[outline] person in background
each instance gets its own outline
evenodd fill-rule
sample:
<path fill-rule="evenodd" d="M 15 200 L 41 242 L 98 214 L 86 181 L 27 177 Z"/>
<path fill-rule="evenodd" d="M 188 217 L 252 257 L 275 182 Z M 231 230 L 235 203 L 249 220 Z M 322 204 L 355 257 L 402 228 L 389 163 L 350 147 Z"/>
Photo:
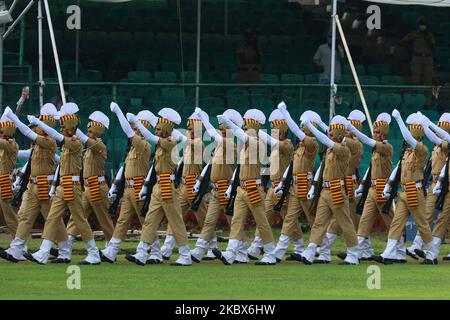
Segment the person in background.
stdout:
<path fill-rule="evenodd" d="M 261 54 L 256 37 L 248 29 L 244 34 L 244 43 L 240 45 L 236 52 L 237 60 L 237 83 L 258 83 L 260 80 L 260 66 Z"/>
<path fill-rule="evenodd" d="M 328 31 L 327 36 L 327 43 L 322 44 L 318 47 L 316 52 L 313 58 L 314 63 L 318 68 L 320 74 L 319 77 L 319 84 L 329 84 L 331 76 L 331 57 L 332 37 L 332 33 Z M 344 51 L 342 46 L 338 45 L 336 51 L 335 74 L 335 83 L 339 83 L 341 79 L 342 69 L 342 63 L 344 59 Z"/>
<path fill-rule="evenodd" d="M 53 97 L 50 102 L 56 107 L 58 112 L 63 104 L 63 103 L 61 95 L 59 91 L 59 86 L 58 89 L 58 95 Z M 66 103 L 71 102 L 75 102 L 75 101 L 69 94 L 69 87 L 68 85 L 64 85 L 64 92 L 66 99 Z"/>

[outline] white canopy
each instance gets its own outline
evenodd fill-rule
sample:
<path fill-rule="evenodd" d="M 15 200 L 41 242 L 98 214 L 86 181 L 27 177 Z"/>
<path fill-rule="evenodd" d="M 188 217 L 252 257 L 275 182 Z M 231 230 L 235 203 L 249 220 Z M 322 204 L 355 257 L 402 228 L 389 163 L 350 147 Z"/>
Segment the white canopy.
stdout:
<path fill-rule="evenodd" d="M 450 7 L 450 0 L 363 0 L 365 1 L 372 2 L 389 4 L 408 5 L 420 5 L 431 6 L 446 7 Z"/>

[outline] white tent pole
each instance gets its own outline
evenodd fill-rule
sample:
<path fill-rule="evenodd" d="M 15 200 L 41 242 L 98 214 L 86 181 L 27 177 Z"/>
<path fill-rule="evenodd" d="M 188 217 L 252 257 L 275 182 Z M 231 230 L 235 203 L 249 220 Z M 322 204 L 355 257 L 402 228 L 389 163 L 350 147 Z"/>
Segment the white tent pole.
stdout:
<path fill-rule="evenodd" d="M 76 38 L 75 57 L 75 78 L 78 79 L 79 75 L 79 56 L 80 38 L 80 30 L 78 29 L 76 29 Z M 77 6 L 80 7 L 80 0 L 77 0 Z"/>
<path fill-rule="evenodd" d="M 41 108 L 43 105 L 43 92 L 44 88 L 43 69 L 43 48 L 42 41 L 43 43 L 42 30 L 42 18 L 43 20 L 42 11 L 42 0 L 38 0 L 38 18 L 37 16 L 38 22 L 38 48 L 39 70 L 39 103 Z"/>
<path fill-rule="evenodd" d="M 11 25 L 3 35 L 3 39 L 6 39 L 15 29 L 15 28 L 22 18 L 30 9 L 34 3 L 34 0 L 31 0 L 25 8 L 20 14 L 14 21 Z"/>
<path fill-rule="evenodd" d="M 371 133 L 373 133 L 373 126 L 371 118 L 365 99 L 359 80 L 351 55 L 346 40 L 342 27 L 340 23 L 339 17 L 336 14 L 335 18 L 335 21 L 339 31 L 344 47 L 349 63 L 358 92 L 367 118 Z"/>
<path fill-rule="evenodd" d="M 50 35 L 53 51 L 56 68 L 58 79 L 60 90 L 60 92 L 63 105 L 64 104 L 66 103 L 66 99 L 64 91 L 62 76 L 60 66 L 56 43 L 54 35 L 52 22 L 48 3 L 48 0 L 43 0 L 46 13 L 47 19 Z"/>
<path fill-rule="evenodd" d="M 199 105 L 199 97 L 200 89 L 198 85 L 199 85 L 200 79 L 200 47 L 201 27 L 201 0 L 197 0 L 197 47 L 196 68 L 196 82 L 195 103 L 196 107 L 200 106 Z"/>
<path fill-rule="evenodd" d="M 2 36 L 0 36 L 0 82 L 3 82 L 3 75 L 4 61 L 3 56 L 4 58 L 4 41 Z M 0 110 L 2 113 L 3 109 L 3 85 L 4 84 L 0 85 Z M 5 25 L 1 25 L 0 28 L 0 34 L 4 34 L 3 33 L 5 29 Z"/>
<path fill-rule="evenodd" d="M 336 25 L 335 18 L 337 11 L 337 0 L 333 0 L 332 14 L 332 18 L 331 22 L 332 26 L 332 38 L 331 59 L 331 63 L 330 86 L 330 102 L 329 100 L 330 106 L 329 114 L 330 122 L 333 117 L 335 113 L 335 98 L 334 100 L 336 90 L 335 85 L 335 73 L 336 51 Z"/>

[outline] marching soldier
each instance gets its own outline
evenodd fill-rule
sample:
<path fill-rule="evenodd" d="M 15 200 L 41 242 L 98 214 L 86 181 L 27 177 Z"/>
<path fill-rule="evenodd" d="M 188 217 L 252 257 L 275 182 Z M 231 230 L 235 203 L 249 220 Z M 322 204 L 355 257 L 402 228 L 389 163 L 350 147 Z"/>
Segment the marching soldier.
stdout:
<path fill-rule="evenodd" d="M 193 191 L 193 189 L 197 179 L 202 171 L 203 165 L 203 155 L 204 147 L 202 139 L 202 122 L 198 114 L 194 113 L 188 118 L 187 127 L 188 138 L 184 141 L 183 156 L 183 161 L 182 182 L 179 188 L 180 196 L 179 202 L 183 216 L 185 217 L 191 206 L 196 195 Z M 170 224 L 169 223 L 167 230 L 166 236 L 164 244 L 161 248 L 161 252 L 165 260 L 168 260 L 172 254 L 173 249 L 176 243 Z M 203 227 L 206 215 L 206 206 L 203 201 L 199 206 L 198 210 L 194 211 L 196 219 L 200 229 L 204 228 Z M 203 117 L 209 118 L 207 114 L 203 112 Z"/>
<path fill-rule="evenodd" d="M 289 128 L 299 140 L 294 152 L 292 173 L 293 177 L 293 184 L 290 188 L 289 193 L 286 216 L 284 218 L 280 238 L 277 244 L 274 254 L 278 260 L 282 259 L 290 243 L 291 239 L 294 241 L 294 253 L 287 259 L 294 260 L 298 260 L 302 251 L 304 250 L 304 243 L 303 234 L 298 221 L 299 215 L 303 212 L 307 219 L 308 223 L 312 226 L 315 218 L 309 214 L 310 202 L 307 198 L 307 192 L 313 177 L 314 165 L 319 146 L 312 134 L 305 126 L 299 127 L 291 117 L 286 108 L 286 106 L 283 102 L 278 108 L 286 121 Z M 305 111 L 300 118 L 300 122 L 308 115 L 313 119 L 314 125 L 324 126 L 319 115 L 311 111 Z"/>
<path fill-rule="evenodd" d="M 376 219 L 380 214 L 387 229 L 389 230 L 393 214 L 391 209 L 388 215 L 381 212 L 386 200 L 382 195 L 387 180 L 392 172 L 392 165 L 393 147 L 387 140 L 391 118 L 389 114 L 385 113 L 380 113 L 373 125 L 373 138 L 370 138 L 364 134 L 357 128 L 350 123 L 349 130 L 363 143 L 371 147 L 373 151 L 371 159 L 370 175 L 371 185 L 365 201 L 357 232 L 358 240 L 361 250 L 361 260 L 370 260 L 374 254 L 371 244 L 370 238 L 370 234 Z M 362 196 L 364 182 L 362 182 L 355 192 L 355 197 L 358 198 Z M 368 174 L 367 172 L 363 180 L 367 178 Z"/>
<path fill-rule="evenodd" d="M 105 162 L 107 158 L 107 148 L 101 138 L 104 134 L 105 130 L 109 128 L 109 118 L 103 113 L 99 111 L 95 111 L 89 116 L 88 131 L 87 136 L 78 128 L 76 134 L 86 147 L 83 166 L 84 191 L 82 195 L 82 204 L 84 213 L 87 219 L 93 211 L 104 233 L 106 245 L 112 236 L 114 231 L 114 225 L 110 215 L 108 213 L 108 193 L 109 189 L 105 177 Z M 67 226 L 68 239 L 71 247 L 75 238 L 79 233 L 71 216 Z"/>
<path fill-rule="evenodd" d="M 279 142 L 260 130 L 266 119 L 264 114 L 260 110 L 254 109 L 250 109 L 244 115 L 244 130 L 239 127 L 227 117 L 223 115 L 218 116 L 219 122 L 225 124 L 244 145 L 240 153 L 240 174 L 239 172 L 240 185 L 237 189 L 229 240 L 226 252 L 222 252 L 217 249 L 213 249 L 213 253 L 227 265 L 233 264 L 235 260 L 242 241 L 242 235 L 248 211 L 253 215 L 263 243 L 265 252 L 263 258 L 255 263 L 257 265 L 276 265 L 276 259 L 272 253 L 275 248 L 272 231 L 265 215 L 265 210 L 263 201 L 264 197 L 264 192 L 261 182 L 261 160 L 258 156 L 268 143 L 273 146 Z"/>
<path fill-rule="evenodd" d="M 431 167 L 432 183 L 427 194 L 425 208 L 425 218 L 431 229 L 436 212 L 435 207 L 437 196 L 432 192 L 437 182 L 440 173 L 445 164 L 448 155 L 450 138 L 450 113 L 444 113 L 440 118 L 437 126 L 431 122 L 429 124 L 430 129 L 425 130 L 428 139 L 434 143 L 435 145 L 432 152 L 431 159 Z M 419 259 L 414 250 L 421 250 L 424 244 L 419 232 L 416 236 L 411 247 L 407 248 L 406 254 L 415 259 Z M 434 134 L 431 129 L 435 131 L 439 137 Z"/>
<path fill-rule="evenodd" d="M 82 192 L 80 183 L 80 179 L 82 148 L 82 142 L 76 137 L 76 130 L 79 119 L 76 113 L 79 107 L 73 103 L 66 103 L 61 108 L 59 115 L 62 135 L 52 128 L 33 116 L 28 116 L 29 120 L 32 125 L 36 125 L 61 144 L 61 156 L 59 174 L 61 183 L 57 188 L 44 228 L 41 245 L 39 250 L 33 254 L 26 253 L 25 257 L 30 260 L 42 264 L 46 264 L 52 245 L 56 240 L 61 220 L 69 209 L 77 228 L 80 232 L 83 240 L 86 242 L 88 255 L 80 264 L 85 264 L 89 265 L 100 264 L 100 258 L 98 250 L 94 240 L 92 231 L 84 214 L 82 204 Z M 68 246 L 67 233 L 64 232 L 64 241 L 59 243 L 60 248 Z M 70 256 L 64 258 L 70 259 Z"/>
<path fill-rule="evenodd" d="M 401 248 L 403 230 L 406 224 L 408 214 L 412 215 L 422 238 L 428 247 L 427 258 L 430 257 L 433 262 L 434 256 L 438 250 L 438 246 L 434 243 L 430 228 L 425 218 L 425 197 L 422 184 L 423 176 L 423 170 L 428 154 L 428 149 L 422 141 L 427 120 L 420 114 L 415 113 L 410 115 L 406 121 L 408 128 L 405 125 L 399 111 L 395 109 L 391 114 L 397 122 L 399 126 L 404 139 L 409 146 L 406 150 L 400 165 L 402 167 L 396 167 L 391 175 L 390 180 L 395 179 L 396 171 L 400 170 L 400 178 L 401 190 L 398 195 L 397 204 L 393 219 L 390 226 L 386 248 L 380 256 L 374 256 L 373 259 L 379 263 L 388 264 L 396 262 L 404 262 L 406 259 L 406 251 Z M 389 184 L 386 184 L 383 193 L 387 199 L 392 191 Z"/>
<path fill-rule="evenodd" d="M 272 137 L 278 136 L 278 141 L 277 146 L 272 148 L 269 160 L 270 166 L 269 168 L 270 172 L 271 187 L 267 191 L 266 197 L 264 201 L 266 218 L 271 226 L 274 224 L 274 214 L 273 209 L 280 199 L 282 195 L 276 195 L 274 190 L 280 183 L 283 174 L 290 164 L 294 149 L 292 142 L 287 137 L 287 132 L 288 126 L 286 118 L 279 109 L 274 109 L 268 118 L 271 125 L 272 133 Z M 257 227 L 255 234 L 255 238 L 248 251 L 249 258 L 253 260 L 258 260 L 261 253 L 263 244 Z M 287 212 L 287 201 L 285 201 L 280 211 L 281 218 L 284 220 Z M 298 222 L 295 222 L 299 229 Z M 280 105 L 284 105 L 284 101 Z"/>
<path fill-rule="evenodd" d="M 312 133 L 319 140 L 328 147 L 325 158 L 323 173 L 323 188 L 320 195 L 314 224 L 311 231 L 310 242 L 308 246 L 301 255 L 303 259 L 303 263 L 308 265 L 312 264 L 318 245 L 321 244 L 331 219 L 334 215 L 336 219 L 344 237 L 347 245 L 347 254 L 345 260 L 341 263 L 354 265 L 359 263 L 358 259 L 360 252 L 353 222 L 350 215 L 348 197 L 344 191 L 344 181 L 349 164 L 350 156 L 350 151 L 343 141 L 348 124 L 348 120 L 341 116 L 336 116 L 331 120 L 327 136 L 313 126 L 309 118 L 304 119 L 303 123 Z"/>
<path fill-rule="evenodd" d="M 177 154 L 176 150 L 177 142 L 170 136 L 175 125 L 180 123 L 181 119 L 178 113 L 174 110 L 170 108 L 164 108 L 157 114 L 160 116 L 156 129 L 156 135 L 147 132 L 151 141 L 157 145 L 157 149 L 155 156 L 154 166 L 158 183 L 154 185 L 152 192 L 148 211 L 143 224 L 140 242 L 137 247 L 135 255 L 127 255 L 126 259 L 131 262 L 141 265 L 163 263 L 160 259 L 149 260 L 149 252 L 152 248 L 152 246 L 158 238 L 157 231 L 163 217 L 165 215 L 172 229 L 175 240 L 178 247 L 179 257 L 171 266 L 188 266 L 192 265 L 186 229 L 182 216 L 181 209 L 179 203 L 179 190 L 175 188 L 174 181 L 174 171 L 176 167 Z M 132 115 L 129 119 L 134 125 L 141 126 Z"/>
<path fill-rule="evenodd" d="M 54 178 L 54 174 L 56 165 L 54 157 L 57 146 L 56 141 L 50 137 L 40 128 L 34 125 L 32 130 L 23 123 L 18 118 L 8 106 L 4 112 L 10 120 L 14 122 L 21 133 L 26 137 L 33 141 L 32 151 L 30 153 L 28 163 L 30 167 L 30 176 L 27 188 L 23 195 L 22 202 L 18 213 L 19 223 L 15 237 L 6 251 L 0 251 L 0 256 L 12 262 L 24 261 L 26 259 L 23 254 L 27 252 L 26 243 L 30 236 L 30 231 L 39 213 L 46 219 L 48 215 L 52 201 L 49 196 L 49 188 Z M 55 118 L 58 112 L 53 104 L 47 103 L 40 109 L 40 120 L 47 125 L 53 128 L 57 125 Z M 58 225 L 55 239 L 57 243 L 62 243 L 65 239 L 65 227 L 62 218 Z M 70 257 L 70 254 L 62 248 L 60 248 L 61 254 Z"/>
<path fill-rule="evenodd" d="M 130 124 L 122 112 L 119 106 L 114 102 L 112 102 L 110 108 L 112 112 L 116 114 L 122 129 L 129 139 L 130 149 L 125 160 L 125 169 L 121 168 L 116 176 L 119 177 L 124 174 L 126 184 L 122 200 L 120 212 L 111 240 L 107 244 L 106 248 L 100 251 L 102 261 L 111 263 L 115 262 L 121 243 L 125 238 L 134 214 L 137 215 L 142 225 L 143 219 L 140 214 L 143 204 L 143 202 L 139 195 L 143 185 L 144 180 L 149 169 L 149 164 L 151 149 L 150 145 L 143 136 L 141 132 L 135 124 Z M 150 129 L 156 121 L 156 117 L 149 111 L 144 110 L 138 113 L 136 118 L 146 129 Z M 114 182 L 108 194 L 108 198 L 114 198 L 116 190 L 116 186 Z"/>
<path fill-rule="evenodd" d="M 200 118 L 208 133 L 215 141 L 215 149 L 211 161 L 211 175 L 210 181 L 213 186 L 205 220 L 201 234 L 196 243 L 196 247 L 191 252 L 191 257 L 193 261 L 198 262 L 202 261 L 209 248 L 217 248 L 217 238 L 215 235 L 215 228 L 220 214 L 226 207 L 228 200 L 225 196 L 226 191 L 232 178 L 236 156 L 236 148 L 233 139 L 225 124 L 219 124 L 220 133 L 211 125 L 207 116 L 200 108 L 196 108 L 196 113 Z M 243 123 L 242 116 L 236 111 L 232 109 L 228 109 L 223 113 L 240 128 Z M 238 256 L 236 260 L 240 262 L 247 262 L 248 259 L 246 250 L 239 250 L 243 252 L 242 257 Z M 210 256 L 207 253 L 206 257 Z"/>
<path fill-rule="evenodd" d="M 14 138 L 16 130 L 16 126 L 14 122 L 10 121 L 6 115 L 5 111 L 0 119 L 0 194 L 0 207 L 3 213 L 3 216 L 11 236 L 13 238 L 17 231 L 18 221 L 17 210 L 11 206 L 11 200 L 13 199 L 12 180 L 12 172 L 15 168 L 19 148 L 17 143 Z"/>
<path fill-rule="evenodd" d="M 358 229 L 359 221 L 359 215 L 356 214 L 356 208 L 357 202 L 354 196 L 354 191 L 359 182 L 359 168 L 361 159 L 363 155 L 363 146 L 361 142 L 359 142 L 351 131 L 347 129 L 343 143 L 347 146 L 350 151 L 350 159 L 345 178 L 345 187 L 347 195 L 349 199 L 349 210 L 356 231 Z M 341 234 L 342 231 L 335 217 L 332 218 L 323 241 L 320 247 L 318 260 L 317 258 L 313 263 L 329 263 L 331 260 L 331 248 L 337 236 Z M 359 110 L 353 110 L 347 118 L 349 125 L 352 125 L 360 131 L 363 127 L 363 123 L 366 119 L 365 115 Z"/>

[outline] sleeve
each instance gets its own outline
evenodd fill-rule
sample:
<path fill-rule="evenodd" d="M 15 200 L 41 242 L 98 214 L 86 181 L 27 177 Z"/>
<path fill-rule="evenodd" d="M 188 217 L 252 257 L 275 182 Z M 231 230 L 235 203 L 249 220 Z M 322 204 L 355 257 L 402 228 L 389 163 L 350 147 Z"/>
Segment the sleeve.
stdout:
<path fill-rule="evenodd" d="M 383 155 L 388 155 L 393 153 L 393 148 L 391 144 L 386 142 L 381 142 L 377 141 L 375 145 L 375 151 Z"/>
<path fill-rule="evenodd" d="M 141 152 L 145 150 L 147 148 L 148 144 L 146 140 L 136 135 L 134 135 L 131 139 L 131 144 L 136 150 Z"/>
<path fill-rule="evenodd" d="M 158 146 L 164 150 L 167 151 L 171 151 L 171 150 L 174 146 L 177 143 L 169 138 L 160 138 L 158 142 Z"/>
<path fill-rule="evenodd" d="M 81 151 L 82 149 L 82 142 L 78 139 L 73 139 L 70 137 L 64 137 L 64 146 L 68 148 L 69 150 L 74 151 Z"/>
<path fill-rule="evenodd" d="M 104 148 L 103 149 L 104 144 L 103 144 L 102 140 L 98 139 L 99 140 L 88 138 L 87 142 L 86 143 L 87 147 L 93 151 L 95 153 L 97 153 L 103 150 Z"/>
<path fill-rule="evenodd" d="M 209 135 L 218 143 L 220 143 L 221 142 L 223 138 L 222 137 L 218 132 L 211 124 L 208 119 L 201 111 L 199 114 L 199 116 L 208 134 Z"/>
<path fill-rule="evenodd" d="M 442 141 L 441 147 L 443 151 L 443 152 L 448 153 L 449 149 L 449 142 L 448 142 L 444 140 L 445 141 Z"/>
<path fill-rule="evenodd" d="M 51 149 L 56 147 L 56 144 L 55 140 L 51 139 L 50 138 L 38 135 L 35 141 L 36 144 L 45 149 Z"/>
<path fill-rule="evenodd" d="M 28 150 L 19 150 L 18 153 L 18 158 L 21 159 L 29 159 L 31 154 L 31 149 L 26 149 Z"/>
<path fill-rule="evenodd" d="M 351 155 L 353 156 L 357 154 L 359 149 L 359 142 L 353 139 L 349 138 L 345 138 L 345 144 L 350 151 Z"/>
<path fill-rule="evenodd" d="M 348 152 L 349 152 L 349 148 L 345 145 L 341 143 L 334 143 L 334 145 L 332 149 L 331 149 L 334 154 L 339 158 L 345 157 Z"/>
<path fill-rule="evenodd" d="M 11 141 L 4 139 L 0 139 L 0 149 L 5 150 L 9 152 L 11 152 L 15 151 L 15 149 L 12 143 L 9 142 Z"/>
<path fill-rule="evenodd" d="M 315 137 L 329 148 L 333 148 L 335 144 L 329 137 L 321 132 L 309 122 L 306 122 L 305 125 L 311 131 Z"/>
<path fill-rule="evenodd" d="M 316 153 L 319 147 L 317 142 L 314 138 L 307 136 L 306 136 L 303 142 L 304 142 L 305 146 L 307 152 L 311 154 L 312 153 Z"/>
<path fill-rule="evenodd" d="M 417 144 L 415 150 L 416 154 L 420 157 L 422 158 L 426 158 L 428 155 L 428 149 L 426 145 L 422 142 L 417 142 Z"/>
<path fill-rule="evenodd" d="M 425 127 L 425 134 L 427 137 L 433 144 L 438 145 L 443 144 L 441 143 L 445 140 L 441 140 L 429 127 Z"/>

